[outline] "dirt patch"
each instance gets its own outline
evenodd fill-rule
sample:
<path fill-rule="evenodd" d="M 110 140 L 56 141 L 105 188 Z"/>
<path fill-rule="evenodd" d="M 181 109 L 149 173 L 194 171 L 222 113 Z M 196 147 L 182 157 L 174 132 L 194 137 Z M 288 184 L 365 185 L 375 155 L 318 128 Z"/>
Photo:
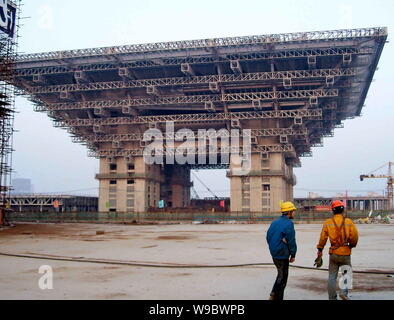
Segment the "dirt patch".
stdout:
<path fill-rule="evenodd" d="M 20 273 L 18 274 L 35 274 L 39 275 L 39 268 L 33 268 L 35 269 L 30 269 L 18 272 Z M 57 267 L 53 267 L 53 271 L 56 272 L 66 272 L 70 270 L 70 268 L 66 267 L 59 267 L 55 266 Z"/>
<path fill-rule="evenodd" d="M 120 269 L 120 267 L 112 266 L 106 266 L 102 268 L 104 269 L 111 270 L 115 270 Z"/>
<path fill-rule="evenodd" d="M 105 238 L 108 240 L 112 240 L 110 239 L 116 240 L 114 239 L 119 240 L 128 240 L 132 238 L 133 238 L 133 236 L 125 235 L 115 235 L 117 236 L 113 236 L 109 238 Z"/>
<path fill-rule="evenodd" d="M 295 287 L 309 291 L 315 292 L 318 293 L 326 292 L 327 290 L 327 279 L 323 279 L 319 277 L 301 277 L 299 280 L 298 278 Z"/>
<path fill-rule="evenodd" d="M 178 273 L 168 273 L 162 275 L 164 276 L 173 278 L 176 277 L 180 276 L 178 277 L 192 276 L 192 273 L 180 272 Z"/>
<path fill-rule="evenodd" d="M 77 231 L 80 232 L 83 230 L 79 229 L 78 230 L 71 228 L 66 228 L 61 225 L 37 224 L 17 224 L 16 227 L 5 230 L 0 234 L 1 237 L 5 236 L 24 235 L 52 235 L 61 236 L 68 235 L 71 233 L 75 235 Z M 66 234 L 65 229 L 68 229 Z"/>
<path fill-rule="evenodd" d="M 3 230 L 0 234 L 0 240 L 5 238 L 12 237 L 34 238 L 57 239 L 88 241 L 102 241 L 118 239 L 121 240 L 127 240 L 134 237 L 133 235 L 128 235 L 124 234 L 124 230 L 108 230 L 103 233 L 96 229 L 95 227 L 84 225 L 47 224 L 33 224 L 17 224 L 16 227 Z M 99 231 L 99 234 L 96 232 Z"/>
<path fill-rule="evenodd" d="M 390 291 L 394 291 L 394 278 L 390 278 L 385 275 L 361 274 L 353 274 L 353 290 L 357 292 L 369 292 Z M 296 280 L 295 287 L 306 290 L 318 293 L 322 293 L 327 291 L 327 278 L 323 278 L 315 276 L 310 276 L 308 277 L 302 277 Z"/>
<path fill-rule="evenodd" d="M 123 293 L 108 293 L 110 294 L 106 294 L 97 296 L 98 299 L 116 299 L 123 298 L 127 296 L 127 294 Z"/>
<path fill-rule="evenodd" d="M 189 236 L 160 236 L 155 239 L 160 240 L 186 240 L 194 238 L 195 237 Z"/>

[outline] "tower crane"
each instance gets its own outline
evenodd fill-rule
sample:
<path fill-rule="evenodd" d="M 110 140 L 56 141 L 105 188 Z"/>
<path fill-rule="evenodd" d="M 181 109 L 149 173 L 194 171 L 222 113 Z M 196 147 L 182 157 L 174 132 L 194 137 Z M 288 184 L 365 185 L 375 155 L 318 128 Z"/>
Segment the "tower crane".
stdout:
<path fill-rule="evenodd" d="M 201 180 L 193 171 L 192 173 L 193 175 L 205 188 L 213 195 L 215 199 L 219 199 L 217 195 Z"/>
<path fill-rule="evenodd" d="M 389 209 L 393 209 L 393 196 L 394 192 L 393 191 L 394 177 L 392 171 L 392 167 L 394 164 L 393 162 L 389 162 L 384 164 L 384 165 L 373 171 L 369 174 L 366 174 L 360 175 L 360 181 L 363 181 L 364 179 L 371 178 L 386 178 L 387 180 L 387 191 L 388 205 Z M 371 174 L 374 172 L 388 165 L 388 169 L 387 174 Z"/>

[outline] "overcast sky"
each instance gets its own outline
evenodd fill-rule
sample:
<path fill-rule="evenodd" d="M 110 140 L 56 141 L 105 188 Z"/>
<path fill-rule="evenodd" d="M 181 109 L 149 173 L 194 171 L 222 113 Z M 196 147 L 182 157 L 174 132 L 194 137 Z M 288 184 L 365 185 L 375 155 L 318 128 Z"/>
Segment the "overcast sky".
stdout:
<path fill-rule="evenodd" d="M 217 1 L 211 0 L 185 1 L 122 0 L 112 1 L 88 0 L 79 1 L 43 0 L 25 1 L 21 16 L 29 18 L 22 20 L 19 45 L 20 52 L 27 53 L 140 43 L 276 33 L 384 26 L 389 27 L 389 40 L 393 27 L 394 1 L 315 1 L 261 1 Z M 386 186 L 386 179 L 370 179 L 360 183 L 358 175 L 370 172 L 389 161 L 394 161 L 394 126 L 393 47 L 391 43 L 387 43 L 384 50 L 361 117 L 345 121 L 345 129 L 336 129 L 334 138 L 324 138 L 324 148 L 313 148 L 313 158 L 301 158 L 302 168 L 295 169 L 298 181 L 295 190 L 295 196 L 307 196 L 309 191 L 324 195 L 331 195 L 348 190 L 350 194 L 360 195 L 370 191 L 382 193 Z M 33 105 L 24 98 L 18 98 L 15 126 L 13 165 L 16 171 L 14 178 L 31 178 L 36 192 L 47 193 L 98 194 L 98 183 L 93 177 L 98 171 L 98 159 L 87 158 L 87 151 L 84 146 L 72 143 L 66 131 L 54 127 L 46 114 L 33 112 Z M 201 170 L 196 173 L 217 195 L 229 195 L 229 183 L 224 170 L 216 171 Z M 200 196 L 211 196 L 208 191 L 196 180 L 195 187 Z"/>

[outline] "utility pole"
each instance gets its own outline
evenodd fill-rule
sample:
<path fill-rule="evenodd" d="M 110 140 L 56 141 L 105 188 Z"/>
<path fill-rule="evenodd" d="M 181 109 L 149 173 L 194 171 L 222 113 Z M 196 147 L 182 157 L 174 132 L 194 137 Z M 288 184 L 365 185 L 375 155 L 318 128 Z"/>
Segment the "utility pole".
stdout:
<path fill-rule="evenodd" d="M 392 168 L 393 162 L 389 162 L 388 165 L 388 177 L 387 186 L 388 200 L 389 210 L 393 209 L 393 186 L 394 178 L 392 172 Z"/>
<path fill-rule="evenodd" d="M 348 210 L 347 209 L 348 192 L 347 189 L 345 192 L 345 211 L 346 215 Z"/>

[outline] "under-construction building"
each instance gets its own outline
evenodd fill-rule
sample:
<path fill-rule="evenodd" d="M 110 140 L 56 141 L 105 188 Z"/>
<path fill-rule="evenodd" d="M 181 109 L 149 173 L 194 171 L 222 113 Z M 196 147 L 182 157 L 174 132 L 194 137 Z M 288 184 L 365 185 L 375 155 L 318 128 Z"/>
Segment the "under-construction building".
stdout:
<path fill-rule="evenodd" d="M 151 207 L 183 207 L 190 205 L 190 169 L 226 168 L 231 187 L 231 211 L 269 212 L 278 210 L 280 201 L 293 199 L 293 186 L 297 183 L 292 168 L 300 166 L 300 157 L 311 156 L 311 147 L 322 146 L 322 138 L 332 136 L 334 128 L 341 128 L 343 120 L 360 116 L 366 96 L 387 37 L 387 28 L 372 28 L 234 37 L 144 44 L 20 55 L 18 60 L 14 83 L 35 105 L 35 111 L 46 112 L 54 121 L 54 125 L 68 130 L 74 142 L 85 144 L 89 150 L 89 155 L 100 159 L 100 171 L 96 177 L 100 183 L 99 211 L 146 212 Z M 147 148 L 146 133 L 148 129 L 155 133 L 162 131 L 164 163 L 148 163 L 143 155 Z M 186 138 L 201 138 L 200 129 L 211 129 L 228 133 L 228 137 L 239 136 L 246 139 L 236 145 L 220 139 L 213 141 L 208 134 L 201 137 L 205 142 L 202 148 Z M 180 146 L 192 155 L 192 161 L 181 163 L 172 160 Z M 239 170 L 247 160 L 250 165 L 249 170 Z M 212 150 L 218 161 L 211 161 Z M 173 129 L 170 134 L 166 131 L 169 127 Z M 223 156 L 227 150 L 231 156 Z M 237 150 L 249 151 L 238 154 Z"/>
<path fill-rule="evenodd" d="M 11 187 L 12 157 L 12 147 L 13 125 L 15 106 L 15 90 L 12 84 L 14 67 L 17 53 L 17 35 L 19 11 L 20 7 L 20 1 L 0 1 L 0 209 L 3 210 L 9 206 L 9 198 Z M 0 226 L 2 223 L 2 217 L 0 217 Z"/>

